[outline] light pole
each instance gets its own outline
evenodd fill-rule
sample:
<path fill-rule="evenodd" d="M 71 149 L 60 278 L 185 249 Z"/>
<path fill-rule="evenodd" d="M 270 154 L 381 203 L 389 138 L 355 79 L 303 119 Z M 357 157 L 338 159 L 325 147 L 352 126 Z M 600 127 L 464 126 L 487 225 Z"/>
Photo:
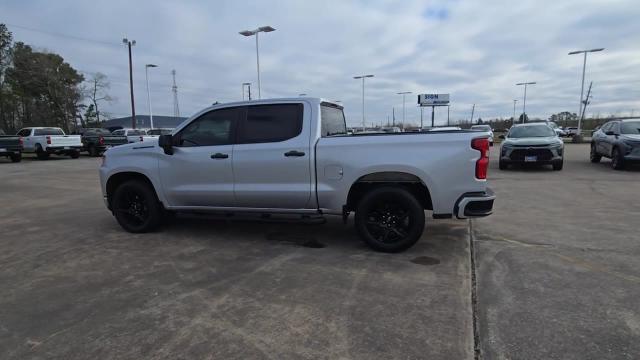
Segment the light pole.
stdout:
<path fill-rule="evenodd" d="M 357 79 L 362 79 L 362 128 L 364 132 L 366 128 L 365 123 L 365 107 L 364 94 L 365 94 L 364 90 L 365 78 L 371 78 L 375 76 L 370 74 L 371 75 L 363 75 L 355 76 L 352 78 Z"/>
<path fill-rule="evenodd" d="M 126 38 L 123 38 L 122 43 L 128 46 L 129 67 L 130 87 L 131 108 L 132 118 L 132 128 L 135 129 L 136 127 L 135 106 L 134 99 L 133 85 L 132 66 L 132 52 L 131 47 L 137 44 L 135 40 L 130 41 Z"/>
<path fill-rule="evenodd" d="M 516 86 L 519 86 L 524 85 L 524 89 L 523 108 L 523 118 L 522 123 L 524 123 L 526 119 L 526 102 L 527 86 L 530 85 L 536 84 L 536 82 L 525 82 L 521 83 L 517 83 Z"/>
<path fill-rule="evenodd" d="M 248 99 L 250 102 L 251 98 L 251 84 L 250 82 L 246 82 L 242 84 L 242 92 L 243 102 L 244 100 L 245 86 L 247 86 L 248 90 Z"/>
<path fill-rule="evenodd" d="M 307 96 L 307 94 L 305 93 L 300 93 L 299 96 L 302 97 Z"/>
<path fill-rule="evenodd" d="M 257 29 L 253 30 L 245 30 L 238 33 L 244 36 L 251 36 L 255 35 L 256 41 L 256 53 L 258 84 L 258 91 L 259 99 L 261 99 L 261 83 L 260 78 L 259 55 L 259 42 L 258 38 L 259 38 L 258 34 L 261 32 L 270 32 L 275 31 L 275 28 L 268 26 L 262 26 Z"/>
<path fill-rule="evenodd" d="M 516 99 L 514 99 L 513 102 L 513 110 L 512 125 L 515 124 L 515 118 L 516 104 L 518 100 Z"/>
<path fill-rule="evenodd" d="M 150 120 L 150 129 L 154 129 L 153 117 L 152 113 L 152 109 L 150 97 L 150 92 L 148 74 L 148 69 L 158 67 L 157 65 L 153 64 L 146 64 L 145 67 L 145 74 L 147 91 L 148 99 L 148 104 Z"/>
<path fill-rule="evenodd" d="M 582 113 L 583 99 L 584 84 L 585 74 L 586 65 L 587 53 L 592 52 L 599 52 L 604 50 L 604 48 L 594 48 L 596 49 L 585 50 L 573 51 L 568 53 L 568 55 L 571 55 L 583 53 L 584 54 L 582 74 L 581 91 L 578 116 L 579 116 L 578 127 L 578 135 L 582 134 L 581 133 L 581 118 L 580 114 Z"/>
<path fill-rule="evenodd" d="M 403 103 L 403 120 L 402 129 L 404 129 L 405 123 L 405 97 L 407 94 L 411 94 L 413 92 L 407 91 L 403 92 L 399 92 L 396 94 L 401 95 L 402 95 Z"/>

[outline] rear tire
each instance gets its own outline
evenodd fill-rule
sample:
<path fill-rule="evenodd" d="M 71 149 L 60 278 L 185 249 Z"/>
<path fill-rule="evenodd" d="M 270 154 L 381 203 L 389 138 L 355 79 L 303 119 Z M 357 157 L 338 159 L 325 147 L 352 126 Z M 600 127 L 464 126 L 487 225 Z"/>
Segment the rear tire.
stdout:
<path fill-rule="evenodd" d="M 625 168 L 624 159 L 622 155 L 617 147 L 615 147 L 612 152 L 611 163 L 612 168 L 616 170 L 622 170 Z"/>
<path fill-rule="evenodd" d="M 508 168 L 508 163 L 507 165 L 504 161 L 500 160 L 499 161 L 499 169 L 502 170 L 507 170 Z"/>
<path fill-rule="evenodd" d="M 392 253 L 403 251 L 414 245 L 419 239 L 423 232 L 425 224 L 425 218 L 424 209 L 420 202 L 407 190 L 396 187 L 381 187 L 364 195 L 357 205 L 355 217 L 355 226 L 361 238 L 365 243 L 376 251 Z"/>
<path fill-rule="evenodd" d="M 90 156 L 95 157 L 99 156 L 99 152 L 94 145 L 91 145 L 88 150 Z"/>
<path fill-rule="evenodd" d="M 597 163 L 601 161 L 602 156 L 599 154 L 597 152 L 595 143 L 593 143 L 591 144 L 590 157 L 590 161 L 593 163 Z"/>
<path fill-rule="evenodd" d="M 39 160 L 45 160 L 49 158 L 50 154 L 44 151 L 40 145 L 38 144 L 36 148 L 36 155 Z"/>
<path fill-rule="evenodd" d="M 17 153 L 19 154 L 14 154 L 10 156 L 10 158 L 13 163 L 16 163 L 21 162 L 22 158 L 22 157 L 21 153 Z"/>
<path fill-rule="evenodd" d="M 143 233 L 152 231 L 158 228 L 163 218 L 162 205 L 158 200 L 154 191 L 147 183 L 137 180 L 130 180 L 118 186 L 113 194 L 113 200 L 112 207 L 114 215 L 119 224 L 127 231 L 133 233 Z"/>
<path fill-rule="evenodd" d="M 80 154 L 80 152 L 78 151 L 73 151 L 75 152 L 71 152 L 69 155 L 72 159 L 76 159 L 79 158 Z"/>

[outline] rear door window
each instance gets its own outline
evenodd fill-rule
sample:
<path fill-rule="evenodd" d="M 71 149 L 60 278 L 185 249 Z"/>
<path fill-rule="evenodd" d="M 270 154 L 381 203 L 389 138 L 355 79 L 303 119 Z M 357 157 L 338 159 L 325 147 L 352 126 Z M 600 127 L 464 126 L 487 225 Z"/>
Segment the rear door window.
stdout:
<path fill-rule="evenodd" d="M 32 129 L 22 129 L 16 134 L 23 137 L 27 137 L 30 136 L 31 130 Z"/>
<path fill-rule="evenodd" d="M 241 123 L 239 130 L 239 143 L 256 143 L 279 142 L 293 138 L 299 135 L 302 130 L 303 116 L 303 104 L 274 104 L 272 105 L 262 105 L 248 106 L 246 116 Z"/>

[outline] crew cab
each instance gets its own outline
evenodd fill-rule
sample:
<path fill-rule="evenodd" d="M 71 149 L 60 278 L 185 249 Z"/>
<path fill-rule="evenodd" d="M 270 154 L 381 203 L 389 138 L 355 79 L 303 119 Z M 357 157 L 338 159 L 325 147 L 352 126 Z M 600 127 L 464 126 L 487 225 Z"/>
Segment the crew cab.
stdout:
<path fill-rule="evenodd" d="M 24 153 L 36 153 L 38 159 L 45 159 L 49 158 L 50 154 L 62 155 L 66 155 L 72 158 L 78 158 L 82 148 L 82 144 L 80 135 L 65 135 L 64 131 L 60 128 L 52 127 L 31 127 L 22 129 L 16 134 L 23 138 Z"/>
<path fill-rule="evenodd" d="M 112 147 L 120 145 L 127 144 L 128 140 L 126 136 L 114 135 L 106 129 L 98 128 L 89 128 L 84 131 L 81 136 L 81 140 L 83 145 L 83 151 L 87 151 L 90 156 L 98 157 L 106 150 Z"/>
<path fill-rule="evenodd" d="M 20 136 L 16 135 L 5 135 L 4 131 L 0 129 L 0 157 L 6 157 L 10 158 L 12 162 L 20 162 L 22 158 L 21 154 L 23 147 L 23 140 Z"/>
<path fill-rule="evenodd" d="M 145 139 L 142 138 L 147 135 L 146 131 L 141 129 L 119 129 L 112 132 L 113 135 L 122 136 L 128 137 L 127 138 L 129 143 L 141 142 Z"/>
<path fill-rule="evenodd" d="M 627 163 L 640 163 L 640 121 L 632 119 L 627 120 L 618 120 L 608 122 L 595 132 L 592 137 L 590 156 L 591 162 L 595 163 L 599 162 L 603 156 L 611 159 L 611 165 L 614 170 L 623 170 Z"/>
<path fill-rule="evenodd" d="M 467 218 L 491 215 L 495 195 L 487 186 L 488 150 L 488 133 L 464 130 L 421 133 L 348 134 L 342 106 L 316 98 L 289 98 L 220 104 L 197 113 L 175 129 L 171 135 L 161 135 L 157 141 L 123 145 L 105 151 L 99 173 L 105 204 L 125 230 L 136 233 L 152 231 L 160 225 L 164 214 L 182 211 L 230 214 L 246 213 L 308 217 L 331 215 L 342 216 L 346 223 L 350 213 L 355 211 L 355 226 L 361 238 L 374 249 L 386 252 L 397 252 L 411 247 L 423 233 L 426 210 L 431 210 L 434 218 Z"/>

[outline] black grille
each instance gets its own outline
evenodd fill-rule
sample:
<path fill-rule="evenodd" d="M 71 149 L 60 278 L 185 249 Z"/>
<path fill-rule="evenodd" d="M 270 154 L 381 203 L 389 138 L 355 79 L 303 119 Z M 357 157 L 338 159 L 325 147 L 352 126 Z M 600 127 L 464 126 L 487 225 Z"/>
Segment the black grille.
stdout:
<path fill-rule="evenodd" d="M 548 149 L 539 149 L 534 148 L 530 149 L 514 149 L 511 153 L 510 158 L 514 161 L 524 161 L 525 156 L 537 156 L 537 161 L 549 161 L 552 157 L 552 152 Z"/>

